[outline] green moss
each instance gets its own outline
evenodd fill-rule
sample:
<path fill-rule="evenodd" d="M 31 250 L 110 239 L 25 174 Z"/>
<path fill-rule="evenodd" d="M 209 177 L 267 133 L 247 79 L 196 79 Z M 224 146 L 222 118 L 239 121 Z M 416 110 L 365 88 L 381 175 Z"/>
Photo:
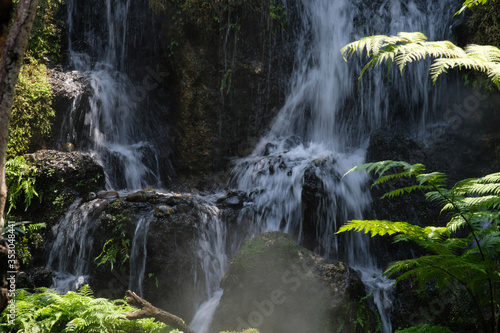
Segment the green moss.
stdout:
<path fill-rule="evenodd" d="M 60 20 L 58 14 L 63 4 L 63 0 L 39 0 L 38 8 L 32 30 L 30 39 L 28 45 L 27 55 L 38 60 L 49 61 L 53 63 L 57 63 L 61 61 L 61 33 L 64 22 Z"/>
<path fill-rule="evenodd" d="M 263 263 L 278 264 L 285 266 L 296 264 L 300 262 L 299 253 L 299 246 L 285 234 L 281 232 L 269 232 L 257 236 L 250 240 L 244 243 L 240 251 L 234 259 L 233 262 L 238 269 L 251 269 Z M 274 250 L 269 250 L 271 248 Z"/>
<path fill-rule="evenodd" d="M 468 34 L 466 43 L 469 44 L 490 45 L 500 47 L 500 2 L 496 1 L 489 1 L 485 4 L 480 6 L 474 6 L 469 9 L 470 13 L 469 19 L 467 21 Z M 478 72 L 471 72 L 464 77 L 464 81 L 469 84 L 474 88 L 478 89 L 484 92 L 491 93 L 498 91 L 496 87 L 487 76 L 486 74 Z"/>
<path fill-rule="evenodd" d="M 21 155 L 40 148 L 40 144 L 49 133 L 51 128 L 51 119 L 56 115 L 52 107 L 52 97 L 51 86 L 48 80 L 48 71 L 45 65 L 32 58 L 28 58 L 27 61 L 21 69 L 16 88 L 11 117 L 11 121 L 9 129 L 9 141 L 7 149 L 7 154 L 8 158 Z"/>
<path fill-rule="evenodd" d="M 240 251 L 235 258 L 233 262 L 236 266 L 240 266 L 240 268 L 245 269 L 250 269 L 254 267 L 258 261 L 260 256 L 264 253 L 265 247 L 264 239 L 261 237 L 256 237 L 244 243 Z"/>
<path fill-rule="evenodd" d="M 48 79 L 48 71 L 46 64 L 61 62 L 61 31 L 64 23 L 57 17 L 63 2 L 62 0 L 40 0 L 25 56 L 25 60 L 20 72 L 14 98 L 9 133 L 9 142 L 7 150 L 7 159 L 41 149 L 51 130 L 51 120 L 56 115 L 52 107 L 52 96 L 51 85 Z"/>

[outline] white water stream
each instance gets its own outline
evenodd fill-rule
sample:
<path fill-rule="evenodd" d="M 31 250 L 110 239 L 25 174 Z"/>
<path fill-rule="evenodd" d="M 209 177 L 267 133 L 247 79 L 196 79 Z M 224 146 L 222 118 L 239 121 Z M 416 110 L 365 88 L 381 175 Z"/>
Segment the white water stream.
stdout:
<path fill-rule="evenodd" d="M 302 27 L 296 38 L 297 45 L 294 69 L 285 103 L 272 125 L 268 134 L 262 138 L 252 154 L 236 162 L 234 188 L 254 194 L 254 224 L 250 233 L 281 230 L 294 236 L 299 242 L 303 240 L 303 230 L 305 221 L 303 192 L 306 180 L 312 174 L 323 194 L 316 208 L 315 220 L 317 252 L 327 257 L 340 258 L 359 271 L 369 293 L 373 291 L 373 297 L 380 314 L 384 333 L 392 331 L 390 319 L 392 281 L 386 280 L 377 266 L 366 235 L 351 233 L 345 235 L 346 240 L 341 245 L 335 233 L 340 225 L 351 219 L 361 219 L 371 200 L 366 184 L 366 175 L 357 172 L 341 178 L 353 166 L 363 163 L 370 134 L 375 130 L 390 123 L 394 117 L 403 117 L 409 135 L 425 139 L 426 126 L 432 123 L 435 111 L 439 106 L 439 89 L 431 86 L 425 62 L 412 66 L 406 70 L 404 80 L 396 76 L 400 73 L 390 76 L 394 83 L 391 88 L 386 82 L 385 68 L 366 74 L 358 91 L 355 83 L 361 67 L 358 62 L 345 63 L 339 51 L 347 43 L 368 35 L 381 34 L 395 34 L 402 31 L 420 31 L 435 40 L 450 38 L 450 23 L 457 4 L 452 1 L 409 1 L 397 0 L 375 1 L 355 1 L 308 0 L 300 2 Z M 212 307 L 200 307 L 197 317 L 208 317 Z M 217 289 L 207 304 L 216 304 L 221 292 Z M 193 328 L 200 333 L 207 333 L 206 329 L 193 321 Z M 294 2 L 283 1 L 284 8 L 293 8 Z"/>
<path fill-rule="evenodd" d="M 128 56 L 129 41 L 141 37 L 137 35 L 129 35 L 131 30 L 138 34 L 142 29 L 130 29 L 129 24 L 136 21 L 131 11 L 131 0 L 106 0 L 101 3 L 86 5 L 77 0 L 67 1 L 68 25 L 68 47 L 71 70 L 80 72 L 88 83 L 88 104 L 82 113 L 81 104 L 73 105 L 67 122 L 63 124 L 61 144 L 67 141 L 73 142 L 79 149 L 86 149 L 97 155 L 98 159 L 105 169 L 107 185 L 107 189 L 124 189 L 135 190 L 150 186 L 161 187 L 160 164 L 158 157 L 160 153 L 153 139 L 158 135 L 155 119 L 147 109 L 148 89 L 132 81 L 127 73 L 130 60 Z M 146 62 L 141 72 L 147 73 L 152 70 Z M 163 170 L 171 170 L 171 165 L 163 163 Z M 84 29 L 80 36 L 74 37 L 77 29 Z M 163 149 L 170 149 L 164 142 Z M 169 130 L 165 127 L 160 130 L 166 132 Z M 78 18 L 79 28 L 75 27 Z M 156 72 L 155 77 L 161 74 Z"/>

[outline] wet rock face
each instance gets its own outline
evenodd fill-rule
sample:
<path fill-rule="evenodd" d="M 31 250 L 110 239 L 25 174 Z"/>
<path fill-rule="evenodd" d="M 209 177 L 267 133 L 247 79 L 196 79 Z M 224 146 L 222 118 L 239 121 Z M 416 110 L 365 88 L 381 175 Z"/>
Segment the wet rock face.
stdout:
<path fill-rule="evenodd" d="M 76 151 L 70 152 L 66 152 L 51 150 L 41 150 L 35 153 L 26 155 L 25 158 L 28 162 L 37 168 L 36 182 L 35 187 L 42 201 L 34 199 L 27 213 L 23 213 L 24 217 L 31 218 L 35 221 L 43 221 L 51 224 L 56 222 L 62 212 L 67 208 L 79 197 L 85 197 L 91 192 L 97 192 L 105 187 L 104 171 L 101 165 L 89 154 Z"/>
<path fill-rule="evenodd" d="M 75 71 L 68 72 L 52 69 L 49 78 L 52 87 L 53 101 L 53 108 L 56 112 L 56 116 L 52 125 L 52 129 L 51 140 L 48 144 L 50 149 L 60 149 L 66 142 L 69 139 L 62 136 L 65 134 L 69 134 L 76 145 L 80 148 L 85 147 L 89 145 L 88 138 L 84 129 L 84 121 L 85 115 L 90 107 L 89 102 L 89 95 L 91 90 L 89 78 L 85 74 Z"/>
<path fill-rule="evenodd" d="M 106 241 L 112 238 L 119 241 L 113 243 L 130 255 L 132 249 L 134 236 L 137 232 L 138 220 L 143 219 L 143 225 L 148 225 L 146 244 L 147 257 L 144 270 L 143 289 L 143 297 L 156 306 L 188 320 L 193 317 L 195 311 L 194 302 L 200 291 L 199 286 L 203 284 L 203 275 L 198 258 L 199 240 L 202 230 L 203 203 L 197 197 L 186 194 L 160 193 L 151 188 L 129 193 L 119 193 L 119 198 L 110 198 L 106 207 L 100 215 L 98 222 L 101 226 L 99 239 L 95 241 L 97 247 L 102 248 Z M 121 298 L 129 287 L 130 279 L 130 259 L 118 253 L 112 270 L 109 263 L 93 268 L 91 286 L 99 297 Z"/>
<path fill-rule="evenodd" d="M 345 323 L 344 332 L 352 332 L 357 306 L 365 293 L 365 288 L 357 273 L 342 262 L 328 262 L 323 258 L 317 257 L 309 251 L 299 246 L 286 235 L 279 232 L 271 232 L 259 235 L 244 244 L 239 252 L 232 261 L 228 271 L 221 283 L 224 292 L 214 317 L 211 332 L 218 332 L 224 330 L 240 330 L 250 327 L 258 328 L 263 332 L 335 332 Z"/>

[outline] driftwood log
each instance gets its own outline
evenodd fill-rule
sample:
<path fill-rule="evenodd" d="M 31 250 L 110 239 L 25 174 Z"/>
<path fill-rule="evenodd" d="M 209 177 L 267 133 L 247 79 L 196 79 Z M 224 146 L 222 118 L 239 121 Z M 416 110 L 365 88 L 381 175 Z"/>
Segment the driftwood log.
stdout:
<path fill-rule="evenodd" d="M 126 299 L 127 303 L 140 309 L 141 310 L 137 312 L 133 312 L 125 314 L 127 319 L 132 320 L 136 319 L 149 318 L 153 318 L 158 321 L 162 322 L 175 329 L 179 329 L 185 333 L 196 333 L 188 327 L 182 319 L 170 313 L 156 307 L 147 301 L 138 296 L 137 294 L 127 289 L 126 295 Z"/>

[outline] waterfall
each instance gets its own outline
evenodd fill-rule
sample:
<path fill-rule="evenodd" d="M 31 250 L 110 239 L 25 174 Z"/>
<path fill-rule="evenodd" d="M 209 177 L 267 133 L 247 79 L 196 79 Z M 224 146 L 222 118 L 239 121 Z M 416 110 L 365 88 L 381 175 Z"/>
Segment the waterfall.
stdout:
<path fill-rule="evenodd" d="M 219 285 L 228 267 L 228 261 L 231 254 L 227 252 L 227 229 L 220 215 L 221 213 L 215 205 L 208 202 L 201 206 L 199 215 L 201 232 L 198 240 L 199 244 L 197 254 L 203 276 L 202 285 L 198 287 L 200 296 L 196 301 L 198 309 L 189 326 L 196 332 L 201 333 L 208 332 L 215 311 L 218 305 L 223 292 Z"/>
<path fill-rule="evenodd" d="M 232 187 L 254 194 L 255 232 L 281 230 L 289 233 L 300 242 L 308 242 L 304 238 L 305 223 L 314 223 L 316 235 L 313 246 L 320 255 L 342 259 L 360 271 L 368 291 L 373 291 L 374 300 L 380 312 L 384 333 L 392 330 L 389 318 L 391 281 L 385 280 L 376 264 L 366 236 L 351 232 L 341 241 L 334 234 L 340 225 L 351 219 L 360 219 L 371 202 L 364 174 L 352 174 L 342 177 L 350 168 L 364 162 L 370 134 L 375 130 L 397 120 L 409 135 L 425 140 L 426 127 L 434 120 L 434 111 L 440 107 L 439 89 L 445 89 L 444 85 L 432 87 L 426 63 L 414 64 L 405 70 L 404 78 L 399 78 L 399 72 L 391 73 L 392 84 L 386 84 L 386 67 L 366 73 L 358 89 L 356 83 L 362 64 L 353 60 L 349 65 L 343 60 L 339 51 L 347 43 L 365 36 L 379 34 L 395 34 L 402 31 L 421 31 L 432 40 L 450 39 L 450 25 L 457 2 L 388 0 L 382 1 L 348 1 L 314 0 L 301 2 L 301 32 L 297 35 L 295 63 L 285 102 L 267 134 L 262 138 L 251 155 L 236 162 Z M 307 201 L 308 189 L 312 186 L 321 191 L 321 197 Z"/>
<path fill-rule="evenodd" d="M 252 216 L 254 223 L 246 235 L 238 235 L 236 242 L 262 232 L 280 230 L 288 233 L 298 241 L 311 247 L 320 255 L 341 259 L 362 272 L 362 277 L 380 312 L 385 332 L 391 331 L 389 316 L 391 282 L 382 277 L 365 235 L 351 233 L 340 239 L 334 232 L 349 219 L 360 219 L 371 202 L 366 175 L 355 173 L 342 177 L 352 167 L 364 162 L 370 134 L 380 127 L 397 122 L 412 136 L 425 140 L 426 129 L 434 119 L 434 112 L 441 104 L 440 93 L 444 86 L 432 87 L 425 62 L 409 65 L 402 79 L 396 71 L 390 74 L 391 83 L 387 83 L 385 67 L 366 74 L 358 88 L 357 80 L 362 64 L 358 61 L 344 62 L 339 51 L 345 44 L 365 36 L 377 34 L 395 34 L 401 31 L 421 31 L 432 40 L 450 39 L 451 18 L 458 5 L 457 1 L 391 0 L 312 0 L 294 1 L 282 0 L 284 8 L 300 10 L 295 45 L 295 60 L 284 104 L 272 124 L 251 155 L 236 161 L 231 187 L 249 193 L 253 204 L 244 208 L 246 217 Z M 145 63 L 155 63 L 137 44 L 146 40 L 153 46 L 155 34 L 141 28 L 154 28 L 147 1 L 115 0 L 92 1 L 68 0 L 67 4 L 69 67 L 83 75 L 88 84 L 87 97 L 78 96 L 62 129 L 61 142 L 73 141 L 78 148 L 93 152 L 104 166 L 108 189 L 140 189 L 150 185 L 161 188 L 165 172 L 170 173 L 168 125 L 160 120 L 149 93 L 162 82 L 164 75 Z M 190 325 L 199 333 L 206 333 L 214 311 L 222 294 L 219 283 L 238 244 L 229 244 L 226 228 L 213 202 L 200 207 L 200 232 L 198 257 L 200 280 L 199 297 L 193 301 L 199 309 Z M 57 286 L 64 290 L 74 289 L 84 282 L 91 256 L 95 220 L 89 212 L 98 211 L 99 199 L 87 203 L 75 202 L 68 213 L 54 229 L 55 241 L 47 266 L 62 273 Z M 149 219 L 144 217 L 137 222 L 131 257 L 131 288 L 141 291 L 145 268 L 147 234 Z M 156 85 L 143 85 L 153 79 Z"/>
<path fill-rule="evenodd" d="M 65 292 L 72 290 L 76 290 L 88 282 L 88 269 L 95 256 L 93 251 L 94 235 L 97 225 L 96 220 L 101 207 L 103 203 L 101 200 L 96 200 L 82 204 L 80 199 L 74 202 L 60 221 L 51 229 L 54 236 L 54 241 L 50 252 L 48 261 L 46 267 L 56 272 L 53 288 Z"/>
<path fill-rule="evenodd" d="M 88 85 L 86 104 L 82 108 L 79 103 L 70 110 L 69 121 L 62 124 L 60 144 L 71 140 L 80 149 L 88 150 L 96 154 L 100 163 L 104 165 L 108 189 L 139 189 L 149 186 L 162 187 L 162 173 L 172 172 L 171 162 L 166 158 L 170 152 L 168 145 L 168 127 L 158 116 L 161 112 L 153 107 L 148 94 L 162 83 L 165 74 L 160 71 L 153 70 L 147 58 L 141 59 L 142 50 L 137 47 L 137 39 L 148 37 L 152 46 L 155 41 L 148 32 L 152 24 L 146 17 L 153 17 L 146 2 L 135 3 L 128 0 L 109 0 L 98 2 L 72 0 L 67 2 L 68 20 L 68 45 L 70 68 L 83 74 Z M 158 142 L 162 142 L 162 150 L 158 149 Z M 141 10 L 133 9 L 134 4 Z M 160 163 L 163 169 L 160 173 Z"/>

